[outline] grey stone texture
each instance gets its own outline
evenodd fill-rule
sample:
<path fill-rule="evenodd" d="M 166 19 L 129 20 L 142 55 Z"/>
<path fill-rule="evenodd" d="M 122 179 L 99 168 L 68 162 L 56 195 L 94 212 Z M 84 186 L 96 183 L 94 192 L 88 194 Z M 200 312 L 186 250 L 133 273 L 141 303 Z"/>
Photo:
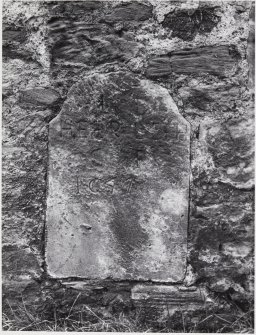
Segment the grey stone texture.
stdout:
<path fill-rule="evenodd" d="M 181 224 L 187 232 L 186 272 L 183 285 L 189 288 L 196 287 L 196 291 L 207 288 L 213 298 L 227 296 L 231 304 L 217 305 L 217 309 L 229 311 L 236 305 L 245 310 L 251 306 L 253 295 L 253 221 L 254 217 L 253 200 L 254 195 L 253 160 L 253 118 L 254 106 L 253 101 L 254 5 L 252 1 L 151 1 L 106 1 L 62 2 L 32 1 L 28 2 L 6 1 L 3 5 L 3 183 L 2 199 L 3 207 L 3 287 L 4 309 L 9 304 L 15 306 L 23 301 L 50 309 L 57 305 L 60 310 L 69 309 L 80 291 L 75 309 L 84 304 L 91 304 L 112 312 L 132 309 L 135 303 L 135 283 L 129 280 L 112 282 L 109 278 L 81 280 L 87 275 L 76 270 L 75 277 L 62 279 L 52 278 L 71 274 L 71 268 L 56 271 L 47 257 L 47 249 L 57 235 L 50 237 L 47 231 L 49 223 L 46 219 L 48 184 L 54 168 L 48 166 L 53 146 L 58 146 L 52 140 L 54 126 L 67 111 L 72 95 L 81 82 L 94 78 L 107 78 L 124 73 L 140 83 L 145 82 L 168 94 L 178 108 L 180 121 L 190 125 L 190 174 L 188 221 Z M 204 310 L 204 304 L 190 303 L 194 293 L 190 292 L 186 311 L 191 314 L 191 320 L 195 312 Z M 163 160 L 162 172 L 167 173 L 178 166 L 188 172 L 187 163 L 164 167 L 167 160 Z M 79 148 L 72 136 L 69 143 L 71 152 Z M 169 301 L 178 294 L 170 285 L 168 296 Z M 91 221 L 78 231 L 89 234 Z M 154 302 L 151 315 L 161 319 Z M 163 280 L 174 281 L 178 278 L 159 276 Z M 182 319 L 177 307 L 175 314 L 177 322 Z M 153 279 L 152 268 L 144 276 Z M 71 109 L 72 119 L 78 110 Z M 167 177 L 157 176 L 159 183 Z M 188 150 L 188 138 L 183 150 Z M 184 266 L 185 262 L 183 258 L 178 261 Z M 99 158 L 95 152 L 95 165 Z M 79 99 L 75 99 L 73 104 L 79 104 Z M 100 136 L 100 132 L 95 131 L 95 137 Z M 177 157 L 184 157 L 180 150 Z M 91 99 L 97 98 L 91 91 Z M 176 108 L 170 108 L 171 116 Z M 74 158 L 70 164 L 78 164 Z M 67 249 L 73 245 L 70 239 Z M 70 125 L 64 132 L 70 132 Z M 111 84 L 110 80 L 104 90 Z M 62 254 L 64 260 L 67 254 Z"/>
<path fill-rule="evenodd" d="M 49 136 L 49 154 L 47 216 L 46 259 L 49 273 L 54 277 L 77 277 L 105 279 L 105 278 L 173 282 L 181 281 L 185 277 L 186 264 L 190 163 L 190 125 L 179 113 L 177 107 L 166 89 L 147 80 L 142 80 L 127 72 L 113 72 L 106 74 L 95 74 L 80 81 L 71 88 L 59 115 L 50 123 Z"/>

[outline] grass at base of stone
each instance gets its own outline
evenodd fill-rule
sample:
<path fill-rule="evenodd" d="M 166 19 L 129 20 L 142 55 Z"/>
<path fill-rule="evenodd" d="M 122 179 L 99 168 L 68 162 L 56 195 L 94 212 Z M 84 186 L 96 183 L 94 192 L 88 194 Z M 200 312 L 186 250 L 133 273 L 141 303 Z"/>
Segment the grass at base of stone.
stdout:
<path fill-rule="evenodd" d="M 254 334 L 253 324 L 254 311 L 243 312 L 239 311 L 231 316 L 226 317 L 222 314 L 213 313 L 206 316 L 205 315 L 192 325 L 188 325 L 183 321 L 187 318 L 182 316 L 182 328 L 177 328 L 173 329 L 172 324 L 168 319 L 164 322 L 162 322 L 155 326 L 146 323 L 142 323 L 138 314 L 127 316 L 121 313 L 117 316 L 105 317 L 100 316 L 91 308 L 85 305 L 82 308 L 79 312 L 73 312 L 72 308 L 66 317 L 60 317 L 54 310 L 52 316 L 47 318 L 40 314 L 31 312 L 31 307 L 28 309 L 24 304 L 13 310 L 10 306 L 7 313 L 3 313 L 2 322 L 2 330 L 7 331 L 56 331 L 63 332 L 67 331 L 86 332 L 152 332 L 175 333 L 179 332 L 188 333 L 200 332 L 209 333 L 243 333 Z M 208 325 L 216 320 L 219 324 L 214 331 Z M 92 316 L 87 318 L 89 314 Z M 88 314 L 83 313 L 86 311 Z"/>
<path fill-rule="evenodd" d="M 37 315 L 33 321 L 30 317 L 30 320 L 23 320 L 15 318 L 10 318 L 5 315 L 3 317 L 3 330 L 8 331 L 56 331 L 63 332 L 67 331 L 72 332 L 72 331 L 81 332 L 133 332 L 138 331 L 143 332 L 147 331 L 148 332 L 152 330 L 149 328 L 145 329 L 137 324 L 132 320 L 127 319 L 121 314 L 120 316 L 112 319 L 102 319 L 97 322 L 93 322 L 84 320 L 79 320 L 75 319 L 71 316 L 54 320 L 41 319 Z"/>

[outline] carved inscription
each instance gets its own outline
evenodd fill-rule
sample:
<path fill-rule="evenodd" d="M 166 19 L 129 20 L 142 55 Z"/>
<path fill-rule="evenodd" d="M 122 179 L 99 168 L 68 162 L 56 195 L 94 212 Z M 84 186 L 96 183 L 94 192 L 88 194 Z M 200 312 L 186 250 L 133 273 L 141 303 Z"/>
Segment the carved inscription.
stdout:
<path fill-rule="evenodd" d="M 69 118 L 64 118 L 61 122 L 62 137 L 79 137 L 84 138 L 89 136 L 94 139 L 103 140 L 103 134 L 109 131 L 111 131 L 116 137 L 120 137 L 120 133 L 128 133 L 132 131 L 135 137 L 139 139 L 153 134 L 156 136 L 161 129 L 161 124 L 154 122 L 150 123 L 136 122 L 130 124 L 129 127 L 122 124 L 117 120 L 108 120 L 106 124 L 98 123 L 91 123 L 86 120 L 81 119 L 75 122 Z M 169 120 L 169 128 L 171 132 L 172 138 L 182 142 L 183 134 L 186 134 L 188 130 L 187 125 L 181 125 L 175 120 Z M 91 127 L 91 133 L 88 132 Z"/>
<path fill-rule="evenodd" d="M 145 280 L 176 282 L 182 280 L 185 272 L 189 181 L 189 125 L 179 112 L 167 90 L 146 80 L 141 80 L 129 73 L 118 72 L 114 73 L 94 75 L 76 84 L 71 88 L 60 114 L 51 122 L 49 132 L 49 188 L 47 204 L 47 249 L 46 256 L 49 273 L 54 277 L 81 277 L 90 279 L 103 278 Z"/>
<path fill-rule="evenodd" d="M 134 176 L 128 176 L 126 175 L 120 178 L 113 176 L 109 176 L 100 178 L 98 177 L 88 178 L 81 176 L 76 176 L 75 182 L 77 185 L 77 194 L 99 194 L 101 193 L 106 195 L 110 195 L 118 192 L 125 193 L 130 193 L 143 182 L 143 180 L 139 180 Z"/>

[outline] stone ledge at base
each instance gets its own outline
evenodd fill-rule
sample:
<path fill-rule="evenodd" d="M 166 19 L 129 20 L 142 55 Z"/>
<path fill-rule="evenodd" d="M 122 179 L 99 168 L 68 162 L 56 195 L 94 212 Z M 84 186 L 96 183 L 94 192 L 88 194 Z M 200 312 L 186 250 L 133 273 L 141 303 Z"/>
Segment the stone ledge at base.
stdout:
<path fill-rule="evenodd" d="M 115 286 L 113 282 L 103 281 L 90 281 L 62 281 L 62 285 L 68 289 L 82 292 L 83 295 L 89 296 L 97 292 L 98 298 L 100 295 L 105 302 L 111 296 L 112 300 L 118 297 L 122 300 L 130 301 L 128 305 L 132 305 L 136 308 L 143 309 L 150 309 L 152 308 L 168 314 L 172 314 L 178 310 L 199 310 L 208 307 L 216 305 L 204 287 L 198 288 L 194 286 L 188 287 L 181 285 L 161 285 L 146 283 L 135 284 L 131 282 L 127 282 L 119 283 Z"/>
<path fill-rule="evenodd" d="M 169 309 L 178 308 L 193 309 L 199 306 L 207 305 L 213 302 L 205 290 L 199 288 L 193 287 L 176 286 L 156 285 L 146 285 L 138 284 L 133 287 L 131 291 L 131 297 L 136 307 L 149 307 L 153 306 L 160 307 L 165 307 Z"/>

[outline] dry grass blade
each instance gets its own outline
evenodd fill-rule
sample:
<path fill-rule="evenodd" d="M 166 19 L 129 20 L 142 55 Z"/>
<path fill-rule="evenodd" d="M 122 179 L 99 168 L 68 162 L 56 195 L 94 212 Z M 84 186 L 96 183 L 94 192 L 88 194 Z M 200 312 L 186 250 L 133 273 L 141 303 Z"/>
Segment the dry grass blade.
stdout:
<path fill-rule="evenodd" d="M 231 324 L 233 323 L 223 318 L 216 314 L 214 314 L 215 317 L 229 324 Z"/>
<path fill-rule="evenodd" d="M 81 291 L 77 296 L 72 305 L 69 311 L 68 317 L 66 318 L 69 318 L 74 307 L 81 294 Z"/>
<path fill-rule="evenodd" d="M 38 326 L 44 323 L 49 323 L 51 322 L 47 320 L 43 320 L 43 321 L 31 323 L 31 324 L 20 329 L 18 330 L 21 331 L 28 329 L 28 328 Z"/>
<path fill-rule="evenodd" d="M 91 313 L 98 319 L 102 322 L 104 323 L 104 320 L 102 319 L 94 312 L 86 305 L 85 308 Z"/>

